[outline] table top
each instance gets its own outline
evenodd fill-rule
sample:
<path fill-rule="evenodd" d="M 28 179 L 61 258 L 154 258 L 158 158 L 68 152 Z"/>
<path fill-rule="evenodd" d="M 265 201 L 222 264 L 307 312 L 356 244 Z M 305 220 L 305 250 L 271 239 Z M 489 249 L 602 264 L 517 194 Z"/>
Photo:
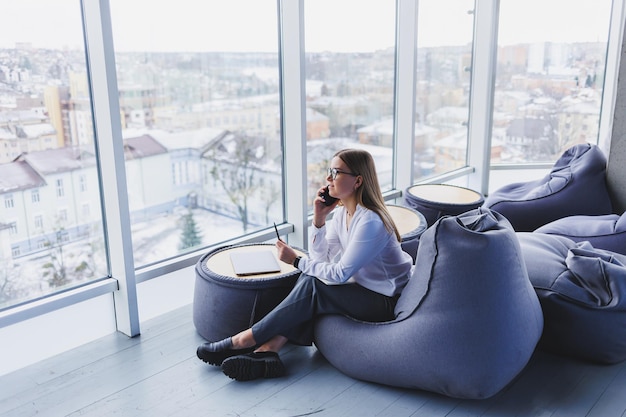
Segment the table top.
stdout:
<path fill-rule="evenodd" d="M 386 205 L 389 212 L 392 217 L 400 235 L 404 235 L 414 231 L 426 224 L 425 218 L 416 214 L 414 211 L 406 207 L 395 205 Z"/>
<path fill-rule="evenodd" d="M 224 250 L 221 250 L 207 257 L 205 264 L 206 268 L 215 273 L 220 275 L 243 279 L 268 278 L 291 274 L 296 271 L 296 268 L 279 260 L 277 256 L 277 248 L 273 245 L 260 244 L 258 245 L 249 245 L 233 246 Z M 247 252 L 254 251 L 266 251 L 269 250 L 276 256 L 281 272 L 257 274 L 241 276 L 236 275 L 234 271 L 230 256 L 235 251 Z M 303 253 L 296 249 L 299 255 L 304 255 Z"/>
<path fill-rule="evenodd" d="M 421 184 L 409 187 L 408 192 L 416 197 L 426 200 L 453 204 L 470 204 L 478 201 L 483 197 L 477 192 L 467 188 L 456 186 L 441 184 Z"/>

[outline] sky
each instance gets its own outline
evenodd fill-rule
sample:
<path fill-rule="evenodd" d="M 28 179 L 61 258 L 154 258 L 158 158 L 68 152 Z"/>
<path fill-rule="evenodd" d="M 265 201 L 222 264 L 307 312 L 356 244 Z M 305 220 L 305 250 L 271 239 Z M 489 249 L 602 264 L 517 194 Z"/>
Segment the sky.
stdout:
<path fill-rule="evenodd" d="M 277 51 L 277 19 L 276 0 L 110 0 L 115 48 L 120 51 Z M 307 51 L 366 52 L 391 47 L 394 41 L 395 0 L 305 0 L 305 43 Z M 501 18 L 499 32 L 499 42 L 503 45 L 522 42 L 555 41 L 606 41 L 611 0 L 501 0 L 500 7 Z M 3 0 L 0 6 L 0 47 L 14 47 L 16 42 L 31 42 L 35 46 L 59 48 L 65 46 L 74 47 L 82 43 L 82 38 L 79 0 Z M 473 7 L 473 0 L 420 0 L 418 42 L 422 46 L 455 45 L 466 44 L 471 38 L 473 16 L 466 12 Z"/>

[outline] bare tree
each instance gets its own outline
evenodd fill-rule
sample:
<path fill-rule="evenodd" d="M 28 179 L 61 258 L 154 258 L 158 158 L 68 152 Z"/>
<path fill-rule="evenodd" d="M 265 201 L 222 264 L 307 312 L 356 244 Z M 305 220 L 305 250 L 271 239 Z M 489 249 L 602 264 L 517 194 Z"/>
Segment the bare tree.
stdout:
<path fill-rule="evenodd" d="M 205 152 L 205 157 L 210 159 L 214 164 L 210 172 L 212 176 L 221 186 L 231 203 L 235 206 L 238 215 L 242 222 L 244 233 L 249 229 L 249 201 L 263 184 L 258 177 L 262 164 L 265 160 L 266 151 L 263 139 L 244 135 L 229 133 L 221 137 L 210 149 Z"/>
<path fill-rule="evenodd" d="M 18 281 L 20 274 L 20 268 L 16 267 L 11 259 L 0 259 L 0 307 L 12 300 L 17 299 L 24 295 L 24 290 L 19 288 Z"/>
<path fill-rule="evenodd" d="M 270 213 L 272 208 L 275 204 L 280 199 L 281 195 L 281 190 L 272 182 L 269 186 L 265 188 L 265 190 L 262 194 L 262 200 L 264 205 L 265 213 L 265 221 L 268 225 L 275 220 L 270 219 Z"/>
<path fill-rule="evenodd" d="M 49 248 L 50 260 L 43 265 L 44 270 L 43 275 L 47 280 L 50 287 L 58 287 L 66 285 L 70 282 L 67 272 L 66 262 L 64 254 L 64 248 L 63 235 L 64 229 L 60 228 L 55 233 L 55 241 L 47 240 L 45 246 Z"/>
<path fill-rule="evenodd" d="M 101 243 L 98 239 L 94 240 L 87 235 L 87 243 L 70 249 L 66 248 L 70 243 L 67 237 L 67 233 L 64 227 L 57 225 L 53 233 L 53 238 L 46 241 L 45 246 L 49 248 L 49 260 L 42 265 L 43 273 L 43 277 L 46 278 L 50 287 L 59 287 L 64 286 L 72 282 L 77 282 L 93 276 L 96 270 L 96 260 L 94 254 L 98 251 L 102 252 L 98 247 Z"/>

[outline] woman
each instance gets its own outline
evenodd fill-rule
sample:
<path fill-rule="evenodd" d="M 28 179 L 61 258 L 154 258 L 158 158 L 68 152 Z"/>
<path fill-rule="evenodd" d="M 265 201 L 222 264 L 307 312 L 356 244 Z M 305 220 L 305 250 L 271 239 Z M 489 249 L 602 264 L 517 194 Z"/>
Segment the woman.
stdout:
<path fill-rule="evenodd" d="M 392 320 L 397 299 L 412 270 L 412 257 L 401 249 L 400 236 L 382 197 L 372 156 L 366 150 L 346 149 L 335 154 L 328 170 L 328 194 L 337 200 L 331 203 L 324 198 L 325 187 L 320 188 L 314 204 L 308 256 L 301 257 L 289 246 L 280 239 L 276 243 L 279 259 L 300 269 L 302 273 L 290 294 L 266 316 L 250 328 L 221 341 L 205 343 L 197 349 L 199 359 L 214 365 L 221 365 L 223 373 L 236 380 L 279 377 L 286 372 L 278 353 L 288 340 L 310 345 L 312 341 L 313 318 L 322 314 L 343 314 L 365 321 L 376 322 Z M 328 223 L 327 216 L 338 206 Z"/>

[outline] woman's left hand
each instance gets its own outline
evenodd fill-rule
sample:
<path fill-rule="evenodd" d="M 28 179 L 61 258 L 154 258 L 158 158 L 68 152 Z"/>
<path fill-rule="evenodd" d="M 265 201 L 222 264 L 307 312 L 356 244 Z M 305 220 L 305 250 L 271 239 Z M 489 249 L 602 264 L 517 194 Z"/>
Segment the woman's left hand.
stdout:
<path fill-rule="evenodd" d="M 276 246 L 278 253 L 278 258 L 282 261 L 288 264 L 293 265 L 297 255 L 296 251 L 283 241 L 278 239 L 276 242 Z"/>

